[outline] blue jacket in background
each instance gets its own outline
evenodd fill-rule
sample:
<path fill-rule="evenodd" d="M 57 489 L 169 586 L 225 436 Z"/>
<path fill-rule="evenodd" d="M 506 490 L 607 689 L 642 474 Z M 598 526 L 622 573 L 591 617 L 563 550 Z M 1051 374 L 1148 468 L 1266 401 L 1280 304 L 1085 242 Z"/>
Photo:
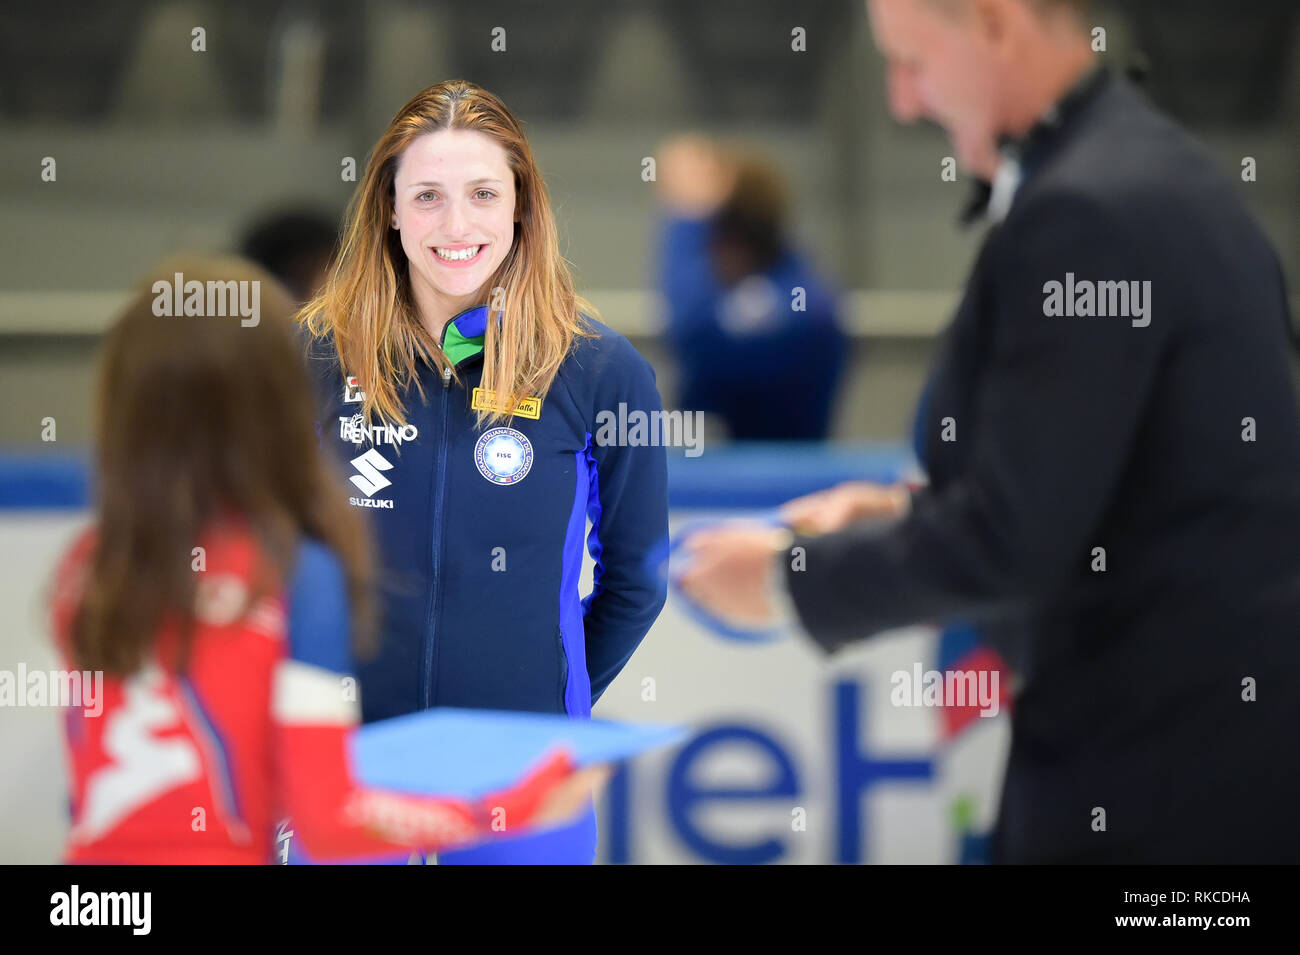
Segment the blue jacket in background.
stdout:
<path fill-rule="evenodd" d="M 659 283 L 667 308 L 667 334 L 680 370 L 678 405 L 719 415 L 726 420 L 734 440 L 821 440 L 827 436 L 837 388 L 847 359 L 847 339 L 837 322 L 834 295 L 799 255 L 787 250 L 766 272 L 748 277 L 728 290 L 717 277 L 710 246 L 711 225 L 706 219 L 670 218 L 663 223 L 660 239 Z M 804 290 L 803 310 L 796 311 L 792 299 L 796 288 Z"/>

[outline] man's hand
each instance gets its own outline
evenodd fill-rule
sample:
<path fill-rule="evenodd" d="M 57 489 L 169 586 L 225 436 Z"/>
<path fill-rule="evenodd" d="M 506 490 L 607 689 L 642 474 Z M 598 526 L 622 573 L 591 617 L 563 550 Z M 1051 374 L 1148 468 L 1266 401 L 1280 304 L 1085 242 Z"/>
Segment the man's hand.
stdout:
<path fill-rule="evenodd" d="M 780 512 L 782 519 L 800 534 L 809 535 L 832 533 L 860 520 L 871 519 L 896 519 L 906 513 L 909 505 L 909 493 L 905 485 L 883 485 L 866 482 L 846 482 L 829 489 L 794 499 L 783 506 Z"/>
<path fill-rule="evenodd" d="M 777 553 L 784 551 L 789 544 L 790 533 L 784 529 L 738 522 L 730 525 L 698 531 L 688 539 L 683 548 L 692 560 L 676 582 L 686 595 L 728 625 L 751 630 L 765 629 L 778 624 L 777 607 L 770 592 L 772 569 Z"/>

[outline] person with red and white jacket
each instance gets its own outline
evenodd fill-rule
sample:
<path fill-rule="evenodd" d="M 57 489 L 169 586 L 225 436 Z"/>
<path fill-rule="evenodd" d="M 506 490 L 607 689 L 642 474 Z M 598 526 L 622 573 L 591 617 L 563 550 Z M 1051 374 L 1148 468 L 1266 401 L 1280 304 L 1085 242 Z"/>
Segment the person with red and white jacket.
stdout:
<path fill-rule="evenodd" d="M 187 280 L 263 282 L 261 322 L 252 328 L 214 318 L 166 318 L 153 315 L 147 291 L 137 296 L 107 337 L 100 379 L 96 520 L 72 544 L 56 571 L 52 608 L 54 639 L 68 669 L 102 672 L 102 708 L 67 710 L 72 824 L 64 859 L 72 863 L 269 863 L 278 860 L 277 824 L 289 816 L 295 839 L 314 861 L 365 860 L 482 841 L 537 825 L 559 825 L 587 806 L 602 770 L 576 771 L 569 754 L 557 750 L 509 788 L 474 801 L 373 789 L 357 783 L 349 762 L 349 736 L 361 720 L 351 647 L 364 611 L 367 550 L 345 507 L 335 507 L 330 471 L 317 454 L 309 386 L 288 324 L 291 306 L 269 276 L 244 263 L 197 260 L 157 271 L 185 270 Z M 275 418 L 250 416 L 258 407 L 276 407 Z"/>
<path fill-rule="evenodd" d="M 339 562 L 319 541 L 302 540 L 293 581 L 284 594 L 263 599 L 232 620 L 228 610 L 247 594 L 254 543 L 247 529 L 236 522 L 206 538 L 207 571 L 195 610 L 196 628 L 189 667 L 183 673 L 165 664 L 177 643 L 177 627 L 168 625 L 159 635 L 155 657 L 128 677 L 105 681 L 101 714 L 69 709 L 66 722 L 71 762 L 73 825 L 65 860 L 74 863 L 265 863 L 275 861 L 276 822 L 290 815 L 295 837 L 314 860 L 325 861 L 387 856 L 410 848 L 437 849 L 491 838 L 494 816 L 514 832 L 544 816 L 545 804 L 574 768 L 567 754 L 555 753 L 513 788 L 471 802 L 386 791 L 358 786 L 349 767 L 348 738 L 361 717 L 349 661 L 346 590 Z M 68 632 L 96 539 L 93 528 L 79 536 L 64 560 L 54 610 L 59 648 L 69 650 Z"/>

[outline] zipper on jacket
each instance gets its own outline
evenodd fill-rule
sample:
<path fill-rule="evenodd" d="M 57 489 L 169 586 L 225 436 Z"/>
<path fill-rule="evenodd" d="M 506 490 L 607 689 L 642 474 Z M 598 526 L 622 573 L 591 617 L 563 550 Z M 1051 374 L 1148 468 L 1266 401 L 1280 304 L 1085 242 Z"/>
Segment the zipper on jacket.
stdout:
<path fill-rule="evenodd" d="M 432 697 L 436 679 L 436 622 L 440 607 L 441 583 L 440 575 L 441 553 L 443 536 L 442 529 L 448 444 L 448 425 L 452 368 L 448 366 L 443 369 L 441 402 L 442 408 L 438 455 L 435 461 L 434 502 L 431 555 L 432 567 L 432 601 L 426 629 L 423 706 L 427 708 L 433 706 Z"/>

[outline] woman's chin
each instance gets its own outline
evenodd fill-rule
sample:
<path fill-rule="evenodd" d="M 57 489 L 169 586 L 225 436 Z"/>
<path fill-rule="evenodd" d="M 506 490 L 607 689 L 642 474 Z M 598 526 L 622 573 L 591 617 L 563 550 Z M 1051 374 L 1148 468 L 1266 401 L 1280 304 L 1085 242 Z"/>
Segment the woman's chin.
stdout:
<path fill-rule="evenodd" d="M 478 276 L 467 276 L 463 279 L 453 282 L 448 282 L 444 279 L 440 281 L 429 281 L 429 285 L 441 296 L 447 299 L 461 299 L 475 294 L 483 285 L 485 278 Z"/>

